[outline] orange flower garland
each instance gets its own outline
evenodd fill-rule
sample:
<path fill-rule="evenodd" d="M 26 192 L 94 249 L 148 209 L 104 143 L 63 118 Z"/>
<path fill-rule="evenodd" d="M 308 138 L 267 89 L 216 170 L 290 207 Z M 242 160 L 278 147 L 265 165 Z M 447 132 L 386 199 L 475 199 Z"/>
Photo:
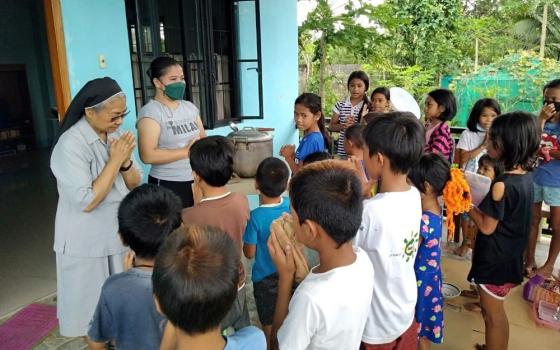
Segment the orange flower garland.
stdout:
<path fill-rule="evenodd" d="M 448 230 L 448 241 L 452 240 L 455 229 L 454 216 L 469 210 L 472 204 L 472 200 L 469 186 L 462 171 L 457 168 L 451 168 L 451 178 L 447 183 L 443 190 L 443 196 L 444 204 L 447 210 L 447 218 L 446 223 Z"/>

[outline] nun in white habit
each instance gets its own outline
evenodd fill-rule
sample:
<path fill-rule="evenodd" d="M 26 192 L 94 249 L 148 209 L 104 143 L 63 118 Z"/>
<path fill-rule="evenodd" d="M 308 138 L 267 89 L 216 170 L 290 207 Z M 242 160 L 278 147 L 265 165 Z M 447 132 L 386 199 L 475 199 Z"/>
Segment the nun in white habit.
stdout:
<path fill-rule="evenodd" d="M 118 235 L 117 213 L 120 202 L 129 191 L 139 185 L 142 175 L 132 157 L 132 152 L 135 147 L 135 140 L 132 133 L 119 130 L 127 113 L 126 97 L 115 80 L 106 77 L 89 81 L 78 93 L 72 101 L 66 113 L 59 132 L 55 140 L 51 158 L 51 170 L 56 178 L 59 197 L 56 215 L 54 249 L 56 253 L 57 283 L 57 312 L 61 335 L 70 337 L 85 336 L 97 303 L 103 283 L 111 275 L 123 271 L 123 262 L 127 249 L 122 244 Z"/>

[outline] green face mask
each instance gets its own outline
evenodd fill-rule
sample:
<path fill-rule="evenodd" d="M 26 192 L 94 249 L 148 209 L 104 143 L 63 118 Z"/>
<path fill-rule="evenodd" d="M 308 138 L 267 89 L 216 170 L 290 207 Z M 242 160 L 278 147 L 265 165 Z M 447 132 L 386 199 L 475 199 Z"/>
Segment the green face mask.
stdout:
<path fill-rule="evenodd" d="M 164 92 L 166 96 L 173 100 L 180 100 L 184 98 L 184 95 L 186 87 L 186 83 L 184 82 L 174 82 L 176 83 L 172 83 L 165 86 Z"/>

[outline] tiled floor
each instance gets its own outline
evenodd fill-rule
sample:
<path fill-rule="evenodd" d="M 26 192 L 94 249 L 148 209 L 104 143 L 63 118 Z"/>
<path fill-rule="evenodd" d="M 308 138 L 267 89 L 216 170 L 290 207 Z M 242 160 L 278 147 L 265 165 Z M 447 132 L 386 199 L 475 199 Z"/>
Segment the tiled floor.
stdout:
<path fill-rule="evenodd" d="M 29 303 L 54 293 L 56 288 L 55 256 L 53 250 L 54 226 L 57 198 L 56 182 L 49 169 L 49 152 L 44 150 L 12 157 L 0 158 L 0 320 Z M 251 194 L 255 193 L 253 180 L 236 178 L 231 181 L 231 190 Z"/>
<path fill-rule="evenodd" d="M 44 151 L 39 153 L 25 154 L 12 158 L 0 158 L 0 318 L 5 315 L 24 306 L 30 302 L 54 293 L 56 289 L 55 257 L 52 248 L 55 211 L 56 211 L 57 195 L 55 182 L 48 168 L 48 152 Z"/>
<path fill-rule="evenodd" d="M 506 299 L 505 306 L 510 325 L 510 331 L 509 350 L 553 350 L 560 349 L 560 332 L 537 326 L 534 321 L 531 314 L 531 304 L 522 298 L 522 287 L 516 287 Z M 464 309 L 463 305 L 468 302 L 472 302 L 473 299 L 459 297 L 455 299 L 447 300 L 444 315 L 445 319 L 444 342 L 440 345 L 432 347 L 436 349 L 459 350 L 474 349 L 473 345 L 477 343 L 484 343 L 484 323 L 479 312 L 471 312 Z M 469 261 L 456 259 L 450 255 L 442 260 L 442 268 L 444 281 L 452 283 L 463 289 L 469 288 L 466 278 L 470 265 Z"/>
<path fill-rule="evenodd" d="M 29 303 L 41 299 L 48 303 L 55 303 L 56 282 L 54 256 L 52 248 L 54 217 L 56 206 L 56 187 L 48 169 L 48 152 L 42 152 L 38 154 L 30 154 L 16 158 L 0 158 L 0 323 L 10 314 Z M 560 333 L 535 326 L 530 314 L 530 304 L 521 299 L 521 288 L 516 288 L 505 303 L 510 321 L 510 349 L 532 349 L 539 350 L 560 348 Z M 445 311 L 446 326 L 444 343 L 433 348 L 454 350 L 472 349 L 474 343 L 484 341 L 484 327 L 480 314 L 464 310 L 462 306 L 467 300 L 460 297 L 449 301 Z M 444 259 L 442 264 L 445 279 L 463 288 L 468 288 L 465 279 L 470 263 L 466 260 L 449 257 Z M 63 338 L 55 331 L 40 344 L 35 349 L 85 349 L 85 344 L 81 338 Z M 255 194 L 252 180 L 235 180 L 230 185 L 231 190 Z M 548 238 L 542 237 L 537 250 L 537 261 L 542 264 L 548 252 Z M 254 304 L 250 308 L 255 319 Z M 560 267 L 560 258 L 556 267 Z"/>

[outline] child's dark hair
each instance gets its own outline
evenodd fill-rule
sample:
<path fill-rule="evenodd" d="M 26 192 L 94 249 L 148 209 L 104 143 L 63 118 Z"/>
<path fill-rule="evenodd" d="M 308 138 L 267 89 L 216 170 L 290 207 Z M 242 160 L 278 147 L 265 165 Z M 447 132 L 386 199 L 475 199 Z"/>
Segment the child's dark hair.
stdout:
<path fill-rule="evenodd" d="M 428 97 L 429 96 L 439 105 L 444 107 L 444 110 L 438 118 L 439 120 L 444 121 L 449 121 L 453 119 L 456 114 L 457 110 L 457 105 L 456 100 L 454 94 L 450 90 L 444 89 L 437 89 L 428 93 Z"/>
<path fill-rule="evenodd" d="M 322 108 L 321 100 L 320 96 L 313 93 L 304 93 L 297 97 L 294 103 L 295 105 L 300 104 L 309 109 L 313 114 L 320 113 L 320 118 L 317 122 L 319 129 L 323 136 L 325 144 L 325 148 L 330 151 L 331 146 L 330 143 L 331 139 L 326 129 L 325 123 L 325 119 Z"/>
<path fill-rule="evenodd" d="M 146 72 L 153 84 L 153 79 L 158 77 L 158 79 L 162 76 L 166 74 L 168 68 L 177 65 L 181 64 L 173 58 L 168 56 L 161 56 L 154 59 L 151 63 L 149 68 Z"/>
<path fill-rule="evenodd" d="M 256 174 L 256 182 L 259 190 L 264 196 L 272 198 L 279 197 L 286 189 L 289 176 L 289 170 L 285 162 L 277 158 L 269 157 L 259 163 Z"/>
<path fill-rule="evenodd" d="M 490 108 L 494 110 L 498 116 L 501 114 L 501 109 L 498 102 L 494 99 L 488 98 L 484 98 L 478 100 L 474 105 L 470 113 L 469 117 L 467 121 L 467 127 L 470 131 L 475 132 L 479 132 L 478 127 L 479 119 L 485 107 L 486 108 Z"/>
<path fill-rule="evenodd" d="M 499 153 L 499 161 L 503 162 L 505 171 L 510 171 L 519 166 L 526 171 L 532 170 L 536 162 L 536 154 L 539 148 L 540 142 L 540 129 L 537 125 L 535 115 L 520 111 L 503 114 L 494 120 L 489 132 L 489 138 L 493 146 Z"/>
<path fill-rule="evenodd" d="M 403 174 L 407 174 L 412 167 L 416 166 L 423 153 L 425 141 L 424 128 L 413 114 L 409 112 L 391 112 L 386 114 L 384 118 L 376 118 L 368 123 L 363 133 L 364 139 L 369 151 L 370 157 L 379 152 L 390 160 L 391 170 L 396 173 Z"/>
<path fill-rule="evenodd" d="M 386 116 L 385 113 L 381 112 L 368 112 L 363 118 L 366 124 L 370 123 L 372 120 L 380 117 L 384 117 Z"/>
<path fill-rule="evenodd" d="M 369 78 L 367 74 L 363 71 L 353 71 L 349 76 L 347 82 L 347 88 L 349 88 L 352 80 L 356 79 L 360 80 L 364 83 L 366 92 L 369 88 Z"/>
<path fill-rule="evenodd" d="M 233 173 L 233 165 L 234 147 L 231 141 L 224 137 L 215 135 L 203 138 L 195 142 L 191 147 L 189 157 L 192 170 L 208 184 L 214 187 L 220 187 L 226 185 Z"/>
<path fill-rule="evenodd" d="M 380 94 L 384 96 L 387 100 L 388 101 L 390 101 L 390 89 L 386 87 L 379 87 L 375 89 L 374 89 L 371 94 L 371 100 L 373 100 L 373 96 L 376 94 Z"/>
<path fill-rule="evenodd" d="M 369 108 L 370 104 L 370 101 L 366 93 L 369 88 L 369 78 L 367 74 L 363 71 L 359 70 L 361 71 L 353 71 L 349 76 L 347 82 L 347 87 L 349 90 L 351 81 L 355 79 L 361 80 L 364 84 L 365 85 L 365 89 L 363 99 L 363 103 L 358 114 L 358 123 L 361 119 L 362 113 L 365 107 Z"/>
<path fill-rule="evenodd" d="M 181 225 L 181 217 L 182 203 L 179 197 L 169 189 L 152 184 L 144 184 L 130 191 L 124 198 L 120 204 L 118 211 L 118 218 L 119 232 L 124 245 L 128 246 L 134 251 L 137 256 L 150 259 L 155 257 L 161 245 L 166 237 L 174 230 Z"/>
<path fill-rule="evenodd" d="M 237 295 L 237 288 L 239 277 L 239 267 L 240 261 L 239 250 L 229 235 L 215 227 L 209 226 L 202 227 L 194 225 L 188 225 L 178 229 L 171 234 L 162 246 L 156 258 L 152 278 L 153 292 L 163 313 L 173 325 L 190 335 L 201 334 L 217 328 L 230 309 Z"/>
<path fill-rule="evenodd" d="M 543 91 L 543 95 L 547 89 L 560 89 L 560 79 L 555 79 L 550 81 L 544 86 Z"/>
<path fill-rule="evenodd" d="M 325 152 L 314 152 L 305 157 L 304 161 L 303 159 L 303 164 L 306 165 L 317 162 L 326 160 L 331 159 L 331 157 L 329 153 Z"/>
<path fill-rule="evenodd" d="M 422 193 L 426 193 L 426 189 L 425 182 L 429 183 L 434 192 L 437 196 L 441 195 L 446 184 L 451 178 L 450 163 L 438 154 L 429 153 L 431 154 L 424 154 L 421 158 L 418 164 L 411 169 L 408 176 L 411 183 Z"/>
<path fill-rule="evenodd" d="M 340 246 L 354 238 L 361 224 L 362 202 L 361 185 L 353 167 L 347 162 L 336 160 L 328 160 L 311 164 L 304 167 L 296 173 L 290 182 L 290 202 L 299 219 L 300 224 L 309 219 L 316 223 Z"/>
<path fill-rule="evenodd" d="M 345 139 L 352 142 L 357 148 L 363 148 L 364 144 L 363 132 L 365 128 L 365 124 L 354 124 L 347 128 L 345 134 Z"/>
<path fill-rule="evenodd" d="M 504 165 L 500 162 L 495 159 L 494 159 L 487 154 L 484 154 L 479 158 L 478 163 L 478 167 L 482 167 L 484 164 L 489 165 L 494 169 L 495 177 L 496 178 L 500 177 L 504 172 Z"/>

